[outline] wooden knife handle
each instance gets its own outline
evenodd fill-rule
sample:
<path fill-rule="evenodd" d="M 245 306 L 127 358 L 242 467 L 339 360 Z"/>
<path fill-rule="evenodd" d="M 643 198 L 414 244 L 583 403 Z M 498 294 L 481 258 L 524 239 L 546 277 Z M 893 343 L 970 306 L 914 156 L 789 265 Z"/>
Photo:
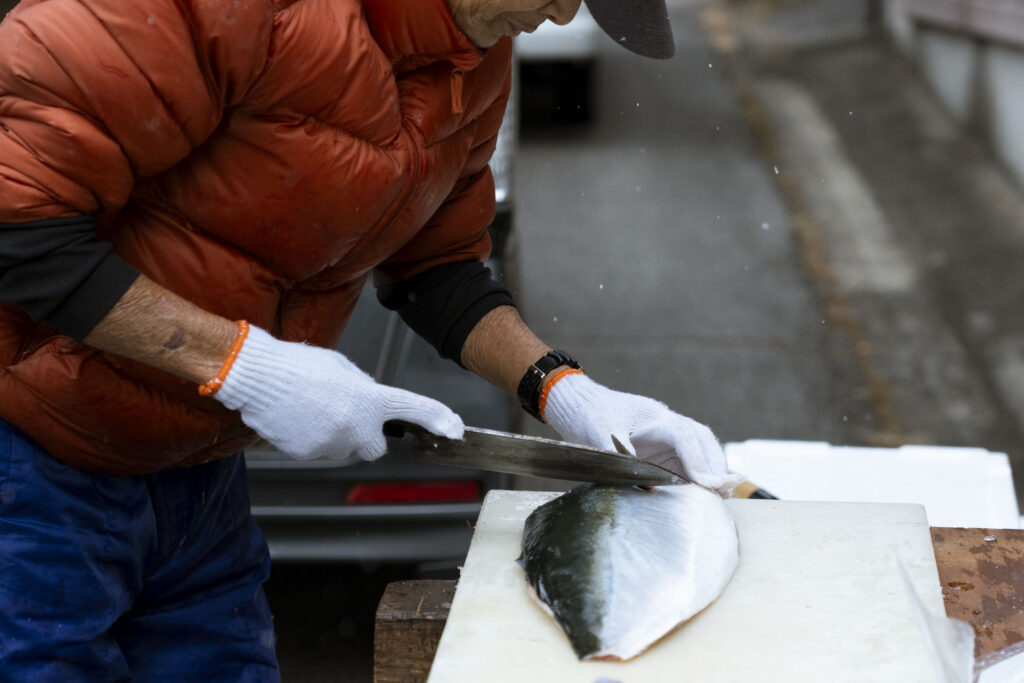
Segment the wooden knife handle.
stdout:
<path fill-rule="evenodd" d="M 745 481 L 738 485 L 733 489 L 732 498 L 762 499 L 777 500 L 777 496 L 774 495 L 765 490 L 758 487 L 754 484 Z"/>

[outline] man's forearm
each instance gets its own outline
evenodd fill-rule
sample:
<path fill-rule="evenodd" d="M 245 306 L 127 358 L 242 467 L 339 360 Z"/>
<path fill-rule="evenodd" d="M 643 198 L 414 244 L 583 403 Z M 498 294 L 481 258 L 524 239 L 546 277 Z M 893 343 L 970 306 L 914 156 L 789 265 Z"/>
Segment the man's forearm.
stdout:
<path fill-rule="evenodd" d="M 139 276 L 122 297 L 83 340 L 88 345 L 156 367 L 201 384 L 216 376 L 228 354 L 237 333 L 235 322 L 207 312 L 143 276 Z"/>
<path fill-rule="evenodd" d="M 532 332 L 521 319 L 516 308 L 509 306 L 502 306 L 492 310 L 480 320 L 469 335 L 463 347 L 461 358 L 463 365 L 483 378 L 515 397 L 519 383 L 529 366 L 551 349 Z"/>
<path fill-rule="evenodd" d="M 85 343 L 96 348 L 130 358 L 164 370 L 201 384 L 217 375 L 238 332 L 234 322 L 208 312 L 172 293 L 144 276 L 140 276 L 119 301 L 84 339 Z M 480 320 L 468 337 L 462 351 L 462 361 L 465 367 L 514 396 L 527 367 L 551 349 L 525 325 L 514 306 L 502 306 L 491 311 Z"/>

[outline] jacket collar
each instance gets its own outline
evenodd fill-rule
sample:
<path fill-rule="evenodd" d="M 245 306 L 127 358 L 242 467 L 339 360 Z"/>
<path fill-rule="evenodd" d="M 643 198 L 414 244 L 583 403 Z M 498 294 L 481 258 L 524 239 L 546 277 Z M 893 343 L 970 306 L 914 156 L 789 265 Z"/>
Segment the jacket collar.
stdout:
<path fill-rule="evenodd" d="M 473 45 L 456 25 L 445 0 L 363 0 L 364 11 L 373 36 L 379 47 L 388 57 L 398 72 L 405 72 L 438 61 L 447 60 L 462 71 L 474 70 L 483 60 L 484 53 Z"/>

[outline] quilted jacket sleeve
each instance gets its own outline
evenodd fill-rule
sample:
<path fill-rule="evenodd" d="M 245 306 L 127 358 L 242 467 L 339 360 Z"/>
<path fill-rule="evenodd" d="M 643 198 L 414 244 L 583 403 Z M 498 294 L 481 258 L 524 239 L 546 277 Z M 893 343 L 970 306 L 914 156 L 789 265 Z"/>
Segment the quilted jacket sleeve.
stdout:
<path fill-rule="evenodd" d="M 491 245 L 488 228 L 495 215 L 495 191 L 493 178 L 487 164 L 494 150 L 509 93 L 510 79 L 505 82 L 501 95 L 483 114 L 478 122 L 479 128 L 488 132 L 484 140 L 473 149 L 464 168 L 461 181 L 428 223 L 413 240 L 378 269 L 375 278 L 380 301 L 387 307 L 397 311 L 408 325 L 437 349 L 440 355 L 461 365 L 461 351 L 468 336 L 482 318 L 496 307 L 514 305 L 511 293 L 481 263 L 490 253 Z"/>
<path fill-rule="evenodd" d="M 508 55 L 493 55 L 499 59 L 505 59 L 504 82 L 500 94 L 480 116 L 477 121 L 477 130 L 482 132 L 478 142 L 472 150 L 462 171 L 460 180 L 445 201 L 415 237 L 377 269 L 377 280 L 385 282 L 400 282 L 442 264 L 470 260 L 486 260 L 490 253 L 491 243 L 487 228 L 495 217 L 495 187 L 488 163 L 495 149 L 498 134 L 511 87 L 511 73 L 507 66 Z M 512 45 L 506 41 L 501 45 L 510 51 Z"/>
<path fill-rule="evenodd" d="M 487 228 L 495 216 L 494 185 L 489 171 L 484 171 L 469 179 L 435 214 L 431 220 L 414 238 L 378 268 L 378 280 L 386 282 L 400 282 L 442 264 L 470 260 L 487 260 L 491 250 L 491 243 Z"/>

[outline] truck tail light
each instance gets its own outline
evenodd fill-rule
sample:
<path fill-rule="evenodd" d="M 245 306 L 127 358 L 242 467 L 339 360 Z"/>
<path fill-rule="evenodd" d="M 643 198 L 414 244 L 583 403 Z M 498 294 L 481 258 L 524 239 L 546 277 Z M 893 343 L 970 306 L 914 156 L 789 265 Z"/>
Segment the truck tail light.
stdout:
<path fill-rule="evenodd" d="M 361 483 L 354 486 L 346 496 L 346 503 L 351 505 L 393 503 L 441 503 L 474 502 L 480 500 L 480 486 L 477 481 L 450 481 Z"/>

